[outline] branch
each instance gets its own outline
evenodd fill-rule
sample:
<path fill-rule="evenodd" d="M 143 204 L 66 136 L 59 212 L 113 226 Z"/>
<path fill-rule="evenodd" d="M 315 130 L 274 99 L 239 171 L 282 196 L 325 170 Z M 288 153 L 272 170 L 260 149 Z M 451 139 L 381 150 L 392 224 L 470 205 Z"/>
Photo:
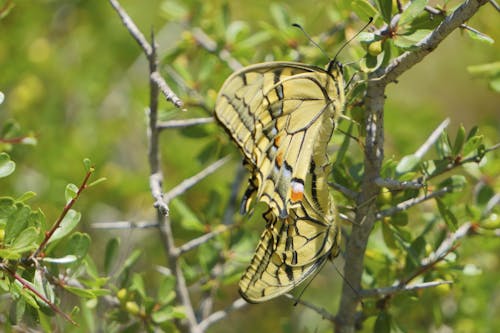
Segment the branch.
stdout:
<path fill-rule="evenodd" d="M 400 286 L 399 284 L 394 286 L 380 288 L 376 288 L 368 290 L 362 290 L 360 293 L 361 297 L 365 298 L 374 297 L 380 297 L 389 295 L 393 295 L 400 292 L 406 292 L 419 290 L 423 289 L 430 288 L 445 284 L 453 284 L 453 281 L 430 281 L 432 282 L 427 282 L 410 285 L 406 285 Z"/>
<path fill-rule="evenodd" d="M 296 298 L 291 294 L 288 293 L 283 295 L 289 299 L 294 301 L 294 304 L 300 304 L 307 308 L 311 309 L 312 310 L 318 314 L 323 318 L 333 323 L 336 323 L 337 319 L 336 317 L 325 309 L 317 306 L 300 298 Z"/>
<path fill-rule="evenodd" d="M 208 35 L 206 35 L 204 31 L 199 28 L 195 28 L 192 32 L 193 36 L 198 43 L 209 52 L 215 54 L 222 60 L 227 63 L 230 68 L 234 71 L 240 70 L 243 66 L 235 59 L 231 55 L 226 49 L 223 49 L 217 53 L 217 46 L 216 42 L 211 39 Z"/>
<path fill-rule="evenodd" d="M 0 269 L 6 271 L 10 275 L 26 289 L 28 290 L 50 307 L 54 312 L 59 314 L 65 318 L 65 319 L 77 327 L 78 325 L 69 315 L 65 313 L 60 309 L 52 302 L 35 288 L 32 284 L 27 281 L 13 270 L 4 264 L 0 264 Z"/>
<path fill-rule="evenodd" d="M 147 57 L 150 58 L 153 51 L 151 45 L 149 44 L 144 36 L 127 13 L 121 6 L 117 0 L 108 0 L 120 17 L 124 25 L 143 50 Z"/>
<path fill-rule="evenodd" d="M 416 51 L 407 51 L 392 61 L 390 65 L 377 71 L 378 80 L 383 86 L 394 81 L 407 70 L 422 60 L 423 58 L 436 49 L 439 44 L 454 30 L 473 16 L 478 10 L 482 6 L 488 2 L 488 0 L 467 0 L 459 7 L 442 21 L 437 28 L 430 33 L 427 37 L 415 45 Z"/>
<path fill-rule="evenodd" d="M 400 182 L 396 180 L 392 179 L 377 178 L 375 181 L 378 186 L 380 187 L 384 187 L 390 190 L 397 190 L 416 189 L 420 189 L 424 187 L 426 185 L 422 183 L 424 182 L 418 181 L 406 181 Z"/>
<path fill-rule="evenodd" d="M 157 61 L 156 58 L 156 53 L 155 46 L 148 43 L 145 37 L 130 17 L 117 0 L 109 0 L 110 3 L 122 20 L 123 24 L 142 49 L 148 59 L 150 64 Z M 150 80 L 154 81 L 160 89 L 168 101 L 172 102 L 177 107 L 182 109 L 183 103 L 170 88 L 161 75 L 156 70 L 157 65 L 154 70 L 150 70 Z"/>
<path fill-rule="evenodd" d="M 233 225 L 221 225 L 215 230 L 199 237 L 191 240 L 187 242 L 183 245 L 178 248 L 179 254 L 180 255 L 192 250 L 205 243 L 211 239 L 237 226 L 236 224 L 231 224 Z"/>
<path fill-rule="evenodd" d="M 196 118 L 181 120 L 174 120 L 162 122 L 158 122 L 157 127 L 158 129 L 162 130 L 166 129 L 181 128 L 198 125 L 203 124 L 211 123 L 215 120 L 214 119 L 213 117 L 206 117 L 202 118 Z"/>
<path fill-rule="evenodd" d="M 249 304 L 243 298 L 239 298 L 233 302 L 229 307 L 223 310 L 217 311 L 213 313 L 205 319 L 199 323 L 198 327 L 202 332 L 206 330 L 208 327 L 221 320 L 228 316 L 230 313 L 236 310 L 243 308 Z"/>
<path fill-rule="evenodd" d="M 150 74 L 150 79 L 154 81 L 157 85 L 165 97 L 167 101 L 171 102 L 173 104 L 178 108 L 179 108 L 183 111 L 187 111 L 187 110 L 183 108 L 183 102 L 179 99 L 166 82 L 164 78 L 156 71 Z"/>
<path fill-rule="evenodd" d="M 439 138 L 441 134 L 444 130 L 449 124 L 451 119 L 447 118 L 431 133 L 431 134 L 421 147 L 416 151 L 414 155 L 420 159 L 424 156 L 426 152 L 430 149 Z"/>
<path fill-rule="evenodd" d="M 366 94 L 363 102 L 366 107 L 365 144 L 364 168 L 365 172 L 361 183 L 360 194 L 357 199 L 358 208 L 350 237 L 346 243 L 346 252 L 344 272 L 345 280 L 343 284 L 339 311 L 337 315 L 336 332 L 353 332 L 356 318 L 356 310 L 359 300 L 356 290 L 361 290 L 361 278 L 363 270 L 363 260 L 368 240 L 376 219 L 376 203 L 371 199 L 377 196 L 379 192 L 379 188 L 375 182 L 380 176 L 381 167 L 384 156 L 384 115 L 385 91 L 387 84 L 393 82 L 407 70 L 419 62 L 439 45 L 449 34 L 472 16 L 488 0 L 467 0 L 450 15 L 443 20 L 436 29 L 416 45 L 416 50 L 405 52 L 394 60 L 386 67 L 379 68 L 376 72 L 370 74 L 368 80 Z"/>
<path fill-rule="evenodd" d="M 172 189 L 164 195 L 163 201 L 167 203 L 176 197 L 180 195 L 212 173 L 216 171 L 220 167 L 226 163 L 230 159 L 229 155 L 225 157 L 220 159 L 207 167 L 195 175 L 189 178 L 184 180 L 178 185 Z"/>
<path fill-rule="evenodd" d="M 135 222 L 129 221 L 114 221 L 112 222 L 105 222 L 91 223 L 91 227 L 95 229 L 137 229 L 158 228 L 158 222 L 140 221 Z"/>
<path fill-rule="evenodd" d="M 453 191 L 453 187 L 443 187 L 443 188 L 430 194 L 415 198 L 410 199 L 400 203 L 395 206 L 379 212 L 375 214 L 377 219 L 378 220 L 384 217 L 391 216 L 399 212 L 407 210 L 411 207 L 433 198 L 440 197 L 444 195 Z"/>
<path fill-rule="evenodd" d="M 52 236 L 55 232 L 61 225 L 62 221 L 69 211 L 77 201 L 80 195 L 87 187 L 88 182 L 94 170 L 93 166 L 87 172 L 85 176 L 83 181 L 74 197 L 66 204 L 58 218 L 49 231 L 45 233 L 44 240 L 40 244 L 36 250 L 36 251 L 31 254 L 29 258 L 31 260 L 38 257 L 41 251 L 43 251 Z"/>

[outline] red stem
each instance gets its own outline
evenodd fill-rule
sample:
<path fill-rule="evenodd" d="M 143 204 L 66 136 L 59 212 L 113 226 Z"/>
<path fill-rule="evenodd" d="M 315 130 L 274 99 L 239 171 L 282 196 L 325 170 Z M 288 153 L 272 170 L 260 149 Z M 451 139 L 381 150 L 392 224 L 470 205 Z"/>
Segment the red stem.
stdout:
<path fill-rule="evenodd" d="M 14 271 L 9 268 L 9 267 L 2 265 L 1 268 L 7 272 L 16 280 L 20 283 L 21 283 L 23 287 L 27 289 L 34 294 L 45 303 L 55 312 L 61 315 L 68 321 L 74 325 L 78 326 L 78 324 L 68 315 L 61 310 L 53 303 L 49 300 L 43 295 L 39 292 L 24 279 Z"/>
<path fill-rule="evenodd" d="M 50 230 L 45 234 L 45 238 L 34 253 L 30 256 L 30 260 L 36 258 L 45 247 L 54 233 L 60 225 L 65 217 L 76 201 L 79 197 L 82 191 L 86 188 L 88 181 L 90 177 L 93 172 L 93 167 L 87 173 L 74 198 L 71 199 L 66 205 L 61 213 L 59 217 Z"/>

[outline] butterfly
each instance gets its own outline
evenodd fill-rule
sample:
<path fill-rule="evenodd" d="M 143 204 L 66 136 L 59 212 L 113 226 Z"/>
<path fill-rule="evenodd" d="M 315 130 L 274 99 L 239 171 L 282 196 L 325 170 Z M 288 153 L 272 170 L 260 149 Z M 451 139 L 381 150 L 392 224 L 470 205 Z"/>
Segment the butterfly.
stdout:
<path fill-rule="evenodd" d="M 294 62 L 271 62 L 249 66 L 231 75 L 222 86 L 216 102 L 215 118 L 237 145 L 244 157 L 244 164 L 250 172 L 249 184 L 243 197 L 241 208 L 243 214 L 248 212 L 253 203 L 261 201 L 267 204 L 269 209 L 263 216 L 266 226 L 250 264 L 240 281 L 240 294 L 248 301 L 253 303 L 266 301 L 289 291 L 321 268 L 325 261 L 338 253 L 340 232 L 335 221 L 335 209 L 328 190 L 327 179 L 329 172 L 328 156 L 326 152 L 337 118 L 343 110 L 345 101 L 343 76 L 340 64 L 332 60 L 326 69 Z"/>
<path fill-rule="evenodd" d="M 291 208 L 298 207 L 303 198 L 305 181 L 314 151 L 325 152 L 333 131 L 336 119 L 342 112 L 345 104 L 344 85 L 341 64 L 331 60 L 326 70 L 319 67 L 293 62 L 270 62 L 249 66 L 231 75 L 224 83 L 217 98 L 214 116 L 237 145 L 245 157 L 245 164 L 250 171 L 251 177 L 241 205 L 241 212 L 246 214 L 254 201 L 264 201 L 280 218 L 286 218 Z"/>

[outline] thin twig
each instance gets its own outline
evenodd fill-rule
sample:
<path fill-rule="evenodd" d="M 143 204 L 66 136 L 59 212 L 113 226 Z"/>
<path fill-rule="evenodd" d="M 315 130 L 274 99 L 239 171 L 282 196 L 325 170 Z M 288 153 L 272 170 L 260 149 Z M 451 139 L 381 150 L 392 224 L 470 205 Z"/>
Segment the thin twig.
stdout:
<path fill-rule="evenodd" d="M 36 251 L 31 254 L 29 258 L 31 260 L 39 256 L 40 252 L 44 250 L 51 237 L 60 226 L 64 218 L 76 202 L 81 194 L 87 187 L 88 182 L 94 170 L 93 166 L 87 172 L 85 176 L 83 181 L 74 197 L 66 204 L 63 210 L 58 218 L 49 231 L 45 233 L 44 240 L 40 244 Z"/>
<path fill-rule="evenodd" d="M 393 82 L 404 72 L 419 62 L 430 53 L 452 32 L 476 13 L 480 7 L 487 3 L 489 0 L 467 0 L 440 23 L 437 28 L 432 31 L 429 35 L 415 45 L 415 51 L 406 51 L 402 55 L 391 61 L 390 65 L 377 71 L 377 81 L 383 81 L 382 84 Z"/>
<path fill-rule="evenodd" d="M 152 57 L 156 57 L 154 54 L 154 46 L 150 45 L 147 41 L 145 37 L 134 22 L 127 13 L 121 6 L 117 0 L 109 0 L 110 3 L 122 20 L 123 24 L 132 36 L 137 42 L 144 52 L 150 63 L 151 63 Z M 157 85 L 163 93 L 167 100 L 173 103 L 176 107 L 184 110 L 182 102 L 170 88 L 161 75 L 155 70 L 150 72 L 150 79 L 156 82 Z"/>
<path fill-rule="evenodd" d="M 360 295 L 364 298 L 375 297 L 379 297 L 396 294 L 396 293 L 413 291 L 428 288 L 430 288 L 445 284 L 453 284 L 453 281 L 432 281 L 430 282 L 425 282 L 411 285 L 407 285 L 401 286 L 399 284 L 394 286 L 364 290 L 360 291 Z"/>
<path fill-rule="evenodd" d="M 38 291 L 36 290 L 34 286 L 19 275 L 13 270 L 7 266 L 1 263 L 0 269 L 5 271 L 21 284 L 21 285 L 32 293 L 46 304 L 55 312 L 62 316 L 68 321 L 77 327 L 78 325 L 69 315 L 65 313 Z"/>
<path fill-rule="evenodd" d="M 337 318 L 332 314 L 325 309 L 317 306 L 300 298 L 295 297 L 291 294 L 288 293 L 283 295 L 289 299 L 294 301 L 294 304 L 300 304 L 307 308 L 311 309 L 312 310 L 318 314 L 323 318 L 333 323 L 337 322 Z"/>
<path fill-rule="evenodd" d="M 137 229 L 158 228 L 158 222 L 142 221 L 133 222 L 131 221 L 114 221 L 112 222 L 100 222 L 91 224 L 91 228 L 98 229 L 106 229 L 110 230 L 115 229 Z"/>
<path fill-rule="evenodd" d="M 167 129 L 180 128 L 204 124 L 211 123 L 214 121 L 214 117 L 206 117 L 202 118 L 197 118 L 178 120 L 174 120 L 162 122 L 158 122 L 157 128 L 161 130 Z"/>
<path fill-rule="evenodd" d="M 147 41 L 145 37 L 127 13 L 121 6 L 117 0 L 109 0 L 110 3 L 122 20 L 123 23 L 132 36 L 138 43 L 143 50 L 147 57 L 150 57 L 153 51 L 151 45 Z"/>
<path fill-rule="evenodd" d="M 431 133 L 431 134 L 421 147 L 416 151 L 414 155 L 420 159 L 424 156 L 426 152 L 430 149 L 439 138 L 441 134 L 444 130 L 449 124 L 451 119 L 447 118 Z"/>
<path fill-rule="evenodd" d="M 192 31 L 193 36 L 198 43 L 210 53 L 217 53 L 217 45 L 202 29 L 198 28 L 194 28 Z M 217 55 L 222 60 L 226 62 L 230 68 L 234 71 L 241 69 L 243 66 L 234 58 L 230 54 L 226 49 L 222 49 Z"/>
<path fill-rule="evenodd" d="M 150 74 L 151 81 L 152 79 L 157 85 L 165 97 L 167 101 L 171 102 L 173 104 L 178 108 L 179 108 L 183 111 L 188 111 L 182 106 L 184 105 L 182 101 L 177 96 L 169 86 L 163 77 L 156 71 Z"/>
<path fill-rule="evenodd" d="M 341 193 L 347 198 L 353 200 L 355 200 L 358 195 L 358 193 L 344 186 L 337 183 L 331 182 L 329 182 L 328 185 L 332 187 L 334 189 Z"/>
<path fill-rule="evenodd" d="M 380 187 L 384 187 L 390 190 L 398 190 L 417 189 L 417 190 L 422 188 L 426 185 L 421 181 L 417 180 L 418 181 L 406 181 L 400 182 L 396 180 L 392 179 L 390 179 L 380 178 L 380 177 L 375 180 L 376 184 Z"/>
<path fill-rule="evenodd" d="M 391 216 L 399 212 L 404 211 L 427 200 L 442 196 L 453 191 L 453 187 L 444 187 L 436 191 L 416 198 L 412 198 L 398 204 L 397 205 L 379 212 L 375 214 L 378 221 L 379 220 L 384 217 Z"/>
<path fill-rule="evenodd" d="M 223 165 L 230 159 L 230 155 L 220 159 L 207 167 L 195 175 L 189 178 L 184 180 L 179 184 L 173 188 L 168 192 L 164 194 L 163 199 L 164 202 L 169 203 L 173 199 L 178 196 L 182 194 L 190 188 L 195 185 L 209 175 L 214 172 Z"/>
<path fill-rule="evenodd" d="M 161 172 L 151 173 L 149 180 L 150 188 L 152 195 L 155 200 L 153 206 L 159 210 L 162 215 L 167 216 L 169 215 L 169 210 L 167 202 L 164 199 L 163 191 L 162 190 L 163 176 Z"/>
<path fill-rule="evenodd" d="M 230 225 L 219 225 L 216 230 L 213 231 L 191 240 L 182 245 L 183 246 L 178 247 L 179 252 L 179 256 L 194 249 L 210 240 L 219 235 L 235 227 L 236 225 L 237 224 L 232 224 Z"/>
<path fill-rule="evenodd" d="M 213 313 L 205 319 L 199 323 L 198 327 L 202 332 L 215 323 L 225 318 L 232 312 L 239 309 L 246 307 L 249 303 L 247 303 L 244 299 L 240 298 L 239 298 L 233 302 L 230 306 L 223 310 L 217 311 Z"/>
<path fill-rule="evenodd" d="M 470 231 L 473 227 L 473 223 L 467 222 L 462 225 L 454 232 L 447 237 L 440 245 L 437 250 L 433 252 L 426 258 L 421 261 L 422 265 L 429 265 L 429 263 L 433 262 L 441 258 L 450 251 L 458 240 L 466 236 Z"/>

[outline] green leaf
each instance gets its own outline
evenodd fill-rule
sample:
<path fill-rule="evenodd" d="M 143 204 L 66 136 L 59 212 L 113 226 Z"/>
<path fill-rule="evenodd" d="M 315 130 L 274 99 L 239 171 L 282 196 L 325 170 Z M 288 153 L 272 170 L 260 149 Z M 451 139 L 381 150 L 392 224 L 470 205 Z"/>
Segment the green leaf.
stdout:
<path fill-rule="evenodd" d="M 80 297 L 91 299 L 96 297 L 95 293 L 90 290 L 75 287 L 67 285 L 63 285 L 63 288 L 69 292 Z"/>
<path fill-rule="evenodd" d="M 442 159 L 449 158 L 451 155 L 451 144 L 447 133 L 446 132 L 442 132 L 435 145 L 438 156 Z"/>
<path fill-rule="evenodd" d="M 404 211 L 393 215 L 392 217 L 391 215 L 391 224 L 397 226 L 402 227 L 407 225 L 409 221 L 408 214 L 408 213 Z"/>
<path fill-rule="evenodd" d="M 87 254 L 90 247 L 91 241 L 89 235 L 84 233 L 77 232 L 72 234 L 68 241 L 65 249 L 67 253 L 75 255 L 79 260 L 83 259 Z"/>
<path fill-rule="evenodd" d="M 291 27 L 291 21 L 289 16 L 283 5 L 279 4 L 277 4 L 273 2 L 270 6 L 270 11 L 271 15 L 275 22 L 278 30 L 285 30 Z"/>
<path fill-rule="evenodd" d="M 487 44 L 494 44 L 494 39 L 487 35 L 483 33 L 476 30 L 474 30 L 466 29 L 468 36 L 472 38 L 471 39 L 478 41 L 483 42 Z"/>
<path fill-rule="evenodd" d="M 399 21 L 399 25 L 402 26 L 412 22 L 413 20 L 423 12 L 428 1 L 426 0 L 413 0 L 406 10 L 404 10 L 400 17 Z"/>
<path fill-rule="evenodd" d="M 28 219 L 31 212 L 30 207 L 20 203 L 11 205 L 8 210 L 3 212 L 8 213 L 10 210 L 10 216 L 6 216 L 7 218 L 7 223 L 5 229 L 5 236 L 4 240 L 5 244 L 8 244 L 16 238 L 28 225 Z"/>
<path fill-rule="evenodd" d="M 394 231 L 389 224 L 384 222 L 383 224 L 382 222 L 382 233 L 384 241 L 387 247 L 391 248 L 392 249 L 397 249 L 398 247 L 397 243 L 394 237 Z"/>
<path fill-rule="evenodd" d="M 500 74 L 500 61 L 496 61 L 498 62 L 487 63 L 478 65 L 467 66 L 467 71 L 475 77 L 491 78 L 496 77 Z"/>
<path fill-rule="evenodd" d="M 464 146 L 465 138 L 466 134 L 464 126 L 461 124 L 457 130 L 457 134 L 456 135 L 455 140 L 452 151 L 453 156 L 458 156 L 461 154 L 463 146 Z"/>
<path fill-rule="evenodd" d="M 146 298 L 146 292 L 143 277 L 139 274 L 135 273 L 132 278 L 132 282 L 130 288 L 130 290 L 135 291 L 137 291 L 142 298 Z"/>
<path fill-rule="evenodd" d="M 158 290 L 157 299 L 161 301 L 161 304 L 167 304 L 172 302 L 175 298 L 175 289 L 174 291 L 175 284 L 175 278 L 172 274 L 168 276 L 164 276 L 161 282 Z"/>
<path fill-rule="evenodd" d="M 412 50 L 416 48 L 416 45 L 426 37 L 428 36 L 431 31 L 432 30 L 424 29 L 420 29 L 410 34 L 398 35 L 394 38 L 394 44 L 395 46 L 404 50 Z"/>
<path fill-rule="evenodd" d="M 463 147 L 462 154 L 463 157 L 466 157 L 473 153 L 476 153 L 479 148 L 483 144 L 484 138 L 482 135 L 475 135 L 469 138 L 468 138 Z"/>
<path fill-rule="evenodd" d="M 367 53 L 365 57 L 360 60 L 359 64 L 360 70 L 365 73 L 370 73 L 374 71 L 380 67 L 383 63 L 385 56 L 385 52 L 382 52 L 375 56 L 374 56 Z"/>
<path fill-rule="evenodd" d="M 458 225 L 458 221 L 454 214 L 451 211 L 444 203 L 440 198 L 436 198 L 437 205 L 441 216 L 450 229 L 450 230 L 454 231 L 456 230 Z"/>
<path fill-rule="evenodd" d="M 66 203 L 68 203 L 76 197 L 79 189 L 77 188 L 79 187 L 74 184 L 68 184 L 66 187 L 65 191 L 65 195 Z"/>
<path fill-rule="evenodd" d="M 463 191 L 467 183 L 466 179 L 464 176 L 460 175 L 454 175 L 439 183 L 438 187 L 441 188 L 447 187 L 452 189 L 453 192 L 458 192 Z"/>
<path fill-rule="evenodd" d="M 376 1 L 383 19 L 388 24 L 390 24 L 392 17 L 392 5 L 393 1 L 391 0 L 378 0 Z"/>
<path fill-rule="evenodd" d="M 51 243 L 64 237 L 70 233 L 77 225 L 79 222 L 81 218 L 81 213 L 77 212 L 74 210 L 70 209 L 64 217 L 60 225 L 53 234 L 49 241 L 49 243 Z"/>
<path fill-rule="evenodd" d="M 369 17 L 373 17 L 375 21 L 377 17 L 380 17 L 378 11 L 369 1 L 365 0 L 356 0 L 351 2 L 351 7 L 353 11 L 357 14 L 357 16 L 363 19 L 368 19 Z"/>
<path fill-rule="evenodd" d="M 421 160 L 417 155 L 411 154 L 412 155 L 407 155 L 403 157 L 396 167 L 396 175 L 399 176 L 412 171 L 416 169 L 416 168 L 419 164 Z"/>
<path fill-rule="evenodd" d="M 13 173 L 15 171 L 16 163 L 10 160 L 10 156 L 6 153 L 0 153 L 0 178 L 6 177 Z"/>
<path fill-rule="evenodd" d="M 198 218 L 192 210 L 179 198 L 175 198 L 175 199 L 171 201 L 170 206 L 172 216 L 177 216 L 181 219 L 180 223 L 184 229 L 194 231 L 205 232 L 205 226 Z"/>
<path fill-rule="evenodd" d="M 111 239 L 110 239 L 106 245 L 105 253 L 104 258 L 104 271 L 106 275 L 109 275 L 113 266 L 116 262 L 117 260 L 117 256 L 119 252 L 120 240 L 120 239 L 116 237 Z"/>
<path fill-rule="evenodd" d="M 220 250 L 216 247 L 215 247 L 213 243 L 205 243 L 199 246 L 198 256 L 199 262 L 201 266 L 206 273 L 209 273 L 218 261 L 219 257 Z"/>
<path fill-rule="evenodd" d="M 36 193 L 31 191 L 30 191 L 23 193 L 20 197 L 16 198 L 16 201 L 21 202 L 25 202 L 36 196 Z"/>
<path fill-rule="evenodd" d="M 84 166 L 86 171 L 88 172 L 93 170 L 93 164 L 91 160 L 87 158 L 86 157 L 83 161 Z"/>
<path fill-rule="evenodd" d="M 38 230 L 34 227 L 29 227 L 21 232 L 19 236 L 12 242 L 10 249 L 12 251 L 16 251 L 21 253 L 36 249 L 37 248 Z"/>
<path fill-rule="evenodd" d="M 374 325 L 373 332 L 376 333 L 390 333 L 391 331 L 391 324 L 392 318 L 387 312 L 383 311 L 378 315 Z"/>

